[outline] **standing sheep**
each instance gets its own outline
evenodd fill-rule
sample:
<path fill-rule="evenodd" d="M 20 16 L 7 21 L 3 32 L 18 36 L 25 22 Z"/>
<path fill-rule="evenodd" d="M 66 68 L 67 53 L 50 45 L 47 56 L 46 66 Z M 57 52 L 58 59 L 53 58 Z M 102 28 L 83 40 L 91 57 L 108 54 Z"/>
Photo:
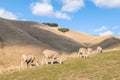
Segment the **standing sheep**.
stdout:
<path fill-rule="evenodd" d="M 44 52 L 43 50 L 44 59 L 42 61 L 42 65 L 44 60 L 47 65 L 48 63 L 48 59 L 51 59 L 51 64 L 55 63 L 53 62 L 55 61 L 60 62 L 58 63 L 62 64 L 62 59 L 61 59 L 59 54 L 55 51 L 51 50 L 45 50 Z"/>
<path fill-rule="evenodd" d="M 94 52 L 92 48 L 87 48 L 88 55 L 89 54 L 93 54 Z"/>
<path fill-rule="evenodd" d="M 78 54 L 78 56 L 83 58 L 87 58 L 89 54 L 88 55 L 88 50 L 85 48 L 80 48 Z"/>
<path fill-rule="evenodd" d="M 97 47 L 97 53 L 102 53 L 103 51 L 102 47 Z"/>
<path fill-rule="evenodd" d="M 28 66 L 32 66 L 33 61 L 34 63 L 35 57 L 33 55 L 29 55 L 23 54 L 21 56 L 21 67 L 23 68 Z"/>

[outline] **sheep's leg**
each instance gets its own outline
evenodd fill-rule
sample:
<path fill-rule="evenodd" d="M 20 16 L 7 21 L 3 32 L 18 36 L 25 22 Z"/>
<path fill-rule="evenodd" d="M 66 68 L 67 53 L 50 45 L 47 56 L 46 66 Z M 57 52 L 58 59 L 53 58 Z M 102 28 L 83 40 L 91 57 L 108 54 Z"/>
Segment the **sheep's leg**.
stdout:
<path fill-rule="evenodd" d="M 81 54 L 81 58 L 85 58 L 85 54 Z"/>
<path fill-rule="evenodd" d="M 86 56 L 86 59 L 89 55 L 89 54 L 88 52 L 85 56 Z"/>
<path fill-rule="evenodd" d="M 78 57 L 82 57 L 82 53 L 78 53 Z"/>
<path fill-rule="evenodd" d="M 27 61 L 25 65 L 26 67 L 26 68 L 30 66 L 28 62 Z"/>
<path fill-rule="evenodd" d="M 51 64 L 53 64 L 54 60 L 54 58 L 51 59 Z"/>
<path fill-rule="evenodd" d="M 62 64 L 62 60 L 63 59 L 59 58 L 59 63 Z"/>
<path fill-rule="evenodd" d="M 30 68 L 32 68 L 32 62 L 29 63 Z"/>
<path fill-rule="evenodd" d="M 102 53 L 102 50 L 99 52 Z"/>

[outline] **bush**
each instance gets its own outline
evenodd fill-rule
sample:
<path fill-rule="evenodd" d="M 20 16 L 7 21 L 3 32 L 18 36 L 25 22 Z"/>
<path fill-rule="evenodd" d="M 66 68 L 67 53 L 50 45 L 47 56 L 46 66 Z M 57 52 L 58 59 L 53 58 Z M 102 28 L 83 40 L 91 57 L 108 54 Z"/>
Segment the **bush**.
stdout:
<path fill-rule="evenodd" d="M 52 27 L 58 27 L 58 24 L 56 23 L 42 23 L 45 25 Z"/>
<path fill-rule="evenodd" d="M 58 28 L 59 31 L 64 32 L 68 32 L 70 30 L 67 28 Z"/>

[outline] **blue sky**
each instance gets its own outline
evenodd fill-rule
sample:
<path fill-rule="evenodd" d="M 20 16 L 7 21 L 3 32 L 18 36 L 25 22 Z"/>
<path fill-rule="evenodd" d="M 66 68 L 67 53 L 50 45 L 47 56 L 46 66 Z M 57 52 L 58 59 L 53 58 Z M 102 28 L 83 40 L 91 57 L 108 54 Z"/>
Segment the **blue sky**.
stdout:
<path fill-rule="evenodd" d="M 60 27 L 64 27 L 81 32 L 83 32 L 95 35 L 120 35 L 120 0 L 20 0 L 22 1 L 16 0 L 1 0 L 0 5 L 0 17 L 16 20 L 24 20 L 40 22 L 40 23 L 45 22 L 58 23 Z"/>

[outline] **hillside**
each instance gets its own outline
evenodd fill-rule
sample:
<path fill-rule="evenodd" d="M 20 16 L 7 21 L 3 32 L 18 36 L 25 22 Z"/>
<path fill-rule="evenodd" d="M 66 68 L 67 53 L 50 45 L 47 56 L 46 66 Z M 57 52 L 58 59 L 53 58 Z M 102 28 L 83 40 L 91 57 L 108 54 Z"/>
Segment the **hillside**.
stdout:
<path fill-rule="evenodd" d="M 87 34 L 82 32 L 78 32 L 71 30 L 65 33 L 58 31 L 58 28 L 54 27 L 47 26 L 42 24 L 30 21 L 21 21 L 9 20 L 1 18 L 0 19 L 0 71 L 2 70 L 11 69 L 20 65 L 20 58 L 21 54 L 33 54 L 38 60 L 35 61 L 41 61 L 42 54 L 43 50 L 47 49 L 51 49 L 55 50 L 59 53 L 67 53 L 72 54 L 70 53 L 78 52 L 78 49 L 81 47 L 91 47 L 95 49 L 96 49 L 97 46 L 102 46 L 104 50 L 105 49 L 120 49 L 120 39 L 117 38 L 113 36 L 104 36 L 98 37 Z"/>
<path fill-rule="evenodd" d="M 120 39 L 116 37 L 109 35 L 105 35 L 107 36 L 103 36 L 97 37 L 91 40 L 84 42 L 87 44 L 89 45 L 87 46 L 94 48 L 94 49 L 98 46 L 104 47 L 102 48 L 105 49 L 120 49 Z"/>
<path fill-rule="evenodd" d="M 48 29 L 53 32 L 59 35 L 63 35 L 72 39 L 80 43 L 84 43 L 86 41 L 96 38 L 96 36 L 95 36 L 81 32 L 78 32 L 73 30 L 69 30 L 69 31 L 65 33 L 58 31 L 58 27 L 48 27 L 50 26 L 44 28 L 47 30 L 48 30 Z"/>
<path fill-rule="evenodd" d="M 118 36 L 116 37 L 120 39 L 120 36 Z"/>
<path fill-rule="evenodd" d="M 10 45 L 10 47 L 19 46 L 28 46 L 32 47 L 31 46 L 35 48 L 40 48 L 41 50 L 40 52 L 47 48 L 51 48 L 59 51 L 68 52 L 73 52 L 77 50 L 78 48 L 82 46 L 80 43 L 78 43 L 70 38 L 63 36 L 59 35 L 48 30 L 43 29 L 43 27 L 47 27 L 44 25 L 33 22 L 23 21 L 18 21 L 8 20 L 0 18 L 0 36 L 3 41 L 5 45 L 5 51 Z"/>
<path fill-rule="evenodd" d="M 76 58 L 70 59 L 64 62 L 64 64 L 58 65 L 60 64 L 49 65 L 45 65 L 38 67 L 36 67 L 29 69 L 21 71 L 17 71 L 7 74 L 9 73 L 1 74 L 0 76 L 0 80 L 120 80 L 120 68 L 119 70 L 120 64 L 120 51 L 114 51 L 110 52 L 105 52 L 105 53 L 93 56 L 87 59 Z"/>
<path fill-rule="evenodd" d="M 59 35 L 62 35 L 70 38 L 83 45 L 86 47 L 91 47 L 95 49 L 96 49 L 97 46 L 100 46 L 104 48 L 102 49 L 120 49 L 120 38 L 118 37 L 113 36 L 109 35 L 103 36 L 95 36 L 91 35 L 81 32 L 74 31 L 72 30 L 67 31 L 69 32 L 63 33 L 57 30 L 59 29 L 56 27 L 50 27 L 48 26 L 43 28 L 47 30 L 50 29 L 48 30 Z"/>
<path fill-rule="evenodd" d="M 41 59 L 42 54 L 43 50 L 48 49 L 53 49 L 61 53 L 62 52 L 66 53 L 70 53 L 78 51 L 79 48 L 83 46 L 83 45 L 75 41 L 74 40 L 63 35 L 59 35 L 50 31 L 48 30 L 50 29 L 44 29 L 45 25 L 34 22 L 28 21 L 21 21 L 9 20 L 1 18 L 0 19 L 0 71 L 3 70 L 10 69 L 16 67 L 20 65 L 20 55 L 23 54 L 32 54 L 37 57 L 37 59 Z M 39 61 L 41 60 L 37 60 Z"/>

